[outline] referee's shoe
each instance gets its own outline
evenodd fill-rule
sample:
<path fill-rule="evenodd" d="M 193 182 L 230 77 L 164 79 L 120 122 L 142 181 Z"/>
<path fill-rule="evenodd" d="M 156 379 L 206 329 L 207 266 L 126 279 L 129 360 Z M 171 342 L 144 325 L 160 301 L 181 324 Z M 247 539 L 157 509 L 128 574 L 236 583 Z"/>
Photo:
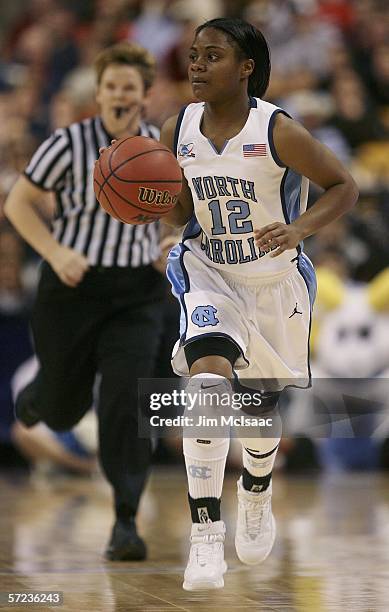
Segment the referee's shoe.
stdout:
<path fill-rule="evenodd" d="M 121 519 L 117 519 L 113 527 L 110 541 L 105 552 L 105 559 L 112 561 L 140 561 L 146 559 L 147 551 L 145 543 L 139 536 L 136 529 L 135 520 L 131 518 L 125 521 Z"/>
<path fill-rule="evenodd" d="M 34 393 L 33 392 L 33 383 L 28 384 L 18 395 L 15 402 L 15 415 L 18 420 L 24 425 L 28 428 L 32 427 L 36 424 L 42 419 L 35 409 L 33 402 Z"/>

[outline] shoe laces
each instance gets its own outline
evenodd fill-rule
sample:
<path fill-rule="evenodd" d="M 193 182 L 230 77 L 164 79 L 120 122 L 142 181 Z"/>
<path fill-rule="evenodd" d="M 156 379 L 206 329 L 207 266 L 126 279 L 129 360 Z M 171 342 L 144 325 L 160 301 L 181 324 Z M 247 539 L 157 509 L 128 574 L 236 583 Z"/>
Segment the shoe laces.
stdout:
<path fill-rule="evenodd" d="M 206 534 L 200 536 L 198 535 L 191 538 L 193 547 L 193 553 L 196 564 L 202 567 L 213 562 L 213 558 L 217 553 L 221 551 L 224 538 L 223 534 Z"/>
<path fill-rule="evenodd" d="M 268 519 L 269 514 L 271 506 L 270 502 L 270 498 L 264 499 L 266 500 L 245 501 L 246 520 L 247 530 L 248 535 L 256 536 L 260 534 L 262 525 L 262 523 Z"/>

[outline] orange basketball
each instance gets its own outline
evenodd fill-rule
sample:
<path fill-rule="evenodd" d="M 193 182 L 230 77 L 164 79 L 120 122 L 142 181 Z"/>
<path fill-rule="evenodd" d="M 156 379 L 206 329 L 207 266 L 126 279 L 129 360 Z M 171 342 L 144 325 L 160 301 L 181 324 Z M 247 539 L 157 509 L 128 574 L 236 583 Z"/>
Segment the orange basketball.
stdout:
<path fill-rule="evenodd" d="M 151 138 L 140 136 L 122 138 L 103 151 L 95 165 L 94 172 L 94 190 L 97 199 L 106 212 L 119 221 L 130 224 L 145 224 L 157 220 L 167 214 L 175 205 L 182 186 L 182 175 L 180 167 L 174 155 L 167 147 Z"/>

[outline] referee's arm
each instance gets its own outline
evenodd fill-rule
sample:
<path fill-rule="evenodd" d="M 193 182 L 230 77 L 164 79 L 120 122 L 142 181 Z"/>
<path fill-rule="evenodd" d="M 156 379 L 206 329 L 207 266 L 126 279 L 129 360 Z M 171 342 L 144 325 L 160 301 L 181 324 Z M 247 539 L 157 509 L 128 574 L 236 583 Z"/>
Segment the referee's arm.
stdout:
<path fill-rule="evenodd" d="M 4 206 L 4 213 L 19 233 L 51 266 L 63 283 L 71 287 L 77 286 L 82 279 L 89 266 L 88 261 L 85 257 L 74 250 L 60 245 L 53 236 L 37 211 L 45 191 L 36 186 L 23 175 L 21 175 L 10 192 Z"/>

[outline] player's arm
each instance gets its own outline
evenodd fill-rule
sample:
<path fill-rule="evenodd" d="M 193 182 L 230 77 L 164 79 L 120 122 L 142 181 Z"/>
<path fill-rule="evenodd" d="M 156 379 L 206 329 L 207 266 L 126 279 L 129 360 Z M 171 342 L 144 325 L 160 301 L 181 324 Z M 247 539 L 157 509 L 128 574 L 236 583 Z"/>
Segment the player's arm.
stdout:
<path fill-rule="evenodd" d="M 301 240 L 315 233 L 321 228 L 350 210 L 355 204 L 358 198 L 358 189 L 353 179 L 348 171 L 329 149 L 318 141 L 300 124 L 279 113 L 276 118 L 273 134 L 274 144 L 277 155 L 284 165 L 296 171 L 324 189 L 324 192 L 312 206 L 296 220 L 290 224 L 274 223 L 262 228 L 255 230 L 256 243 L 260 247 L 279 245 L 279 248 L 270 255 L 274 257 L 288 249 L 295 248 Z"/>
<path fill-rule="evenodd" d="M 184 225 L 189 221 L 193 214 L 193 201 L 190 189 L 184 175 L 183 176 L 182 189 L 176 205 L 168 214 L 164 215 L 161 221 L 171 226 L 180 227 Z M 163 125 L 161 130 L 160 141 L 174 153 L 174 135 L 178 116 L 175 116 L 168 119 Z"/>
<path fill-rule="evenodd" d="M 19 233 L 51 266 L 64 283 L 73 287 L 79 283 L 88 268 L 88 262 L 86 258 L 72 249 L 60 245 L 53 236 L 38 212 L 40 203 L 46 192 L 28 180 L 25 176 L 21 175 L 10 192 L 4 206 L 4 213 Z"/>

